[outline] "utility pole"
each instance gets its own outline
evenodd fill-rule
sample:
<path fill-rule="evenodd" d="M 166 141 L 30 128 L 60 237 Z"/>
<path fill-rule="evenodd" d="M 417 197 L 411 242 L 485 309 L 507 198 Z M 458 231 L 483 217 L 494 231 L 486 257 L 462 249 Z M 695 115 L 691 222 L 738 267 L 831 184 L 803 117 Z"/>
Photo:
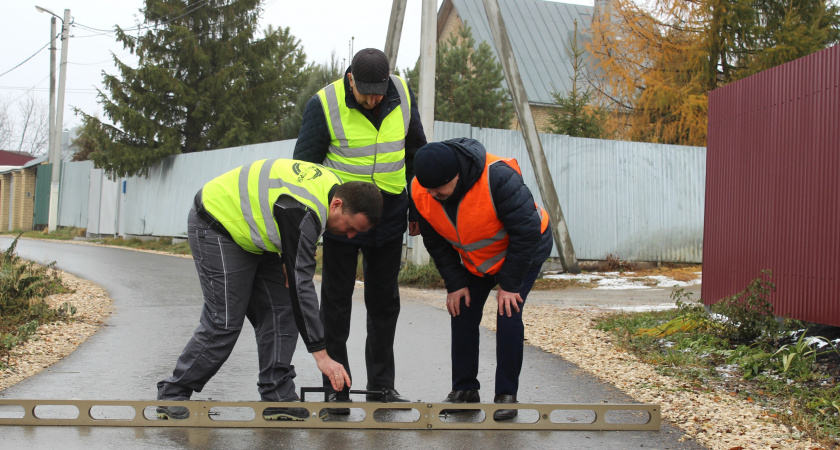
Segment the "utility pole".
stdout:
<path fill-rule="evenodd" d="M 54 138 L 55 132 L 55 123 L 56 67 L 56 52 L 57 48 L 56 43 L 56 17 L 51 17 L 50 48 L 50 74 L 49 107 L 48 148 L 48 156 L 51 162 L 53 162 L 56 143 Z"/>
<path fill-rule="evenodd" d="M 417 97 L 420 115 L 427 141 L 430 142 L 434 141 L 434 113 L 435 91 L 437 23 L 436 0 L 423 0 L 421 14 L 421 38 L 420 61 L 418 90 Z"/>
<path fill-rule="evenodd" d="M 434 142 L 434 122 L 435 88 L 437 41 L 437 13 L 435 0 L 423 0 L 421 10 L 421 33 L 418 92 L 416 93 L 420 116 L 427 142 Z M 423 244 L 421 236 L 411 236 L 408 238 L 412 243 L 411 261 L 415 264 L 420 265 L 426 264 L 431 258 Z"/>
<path fill-rule="evenodd" d="M 67 59 L 69 38 L 70 10 L 65 8 L 62 23 L 61 39 L 62 43 L 57 105 L 55 105 L 55 118 L 53 122 L 51 117 L 50 153 L 49 158 L 52 165 L 51 176 L 48 227 L 48 232 L 52 233 L 57 229 L 60 176 L 61 155 L 63 136 L 63 117 Z M 49 10 L 36 5 L 36 10 L 47 13 L 53 16 L 53 40 L 54 38 L 54 18 L 62 18 Z M 54 57 L 51 57 L 51 73 L 54 74 Z M 53 79 L 51 74 L 51 98 L 52 94 Z"/>
<path fill-rule="evenodd" d="M 402 29 L 404 20 L 406 4 L 406 0 L 393 0 L 386 40 L 384 52 L 388 59 L 390 73 L 394 73 L 395 69 Z"/>
<path fill-rule="evenodd" d="M 517 64 L 508 33 L 498 5 L 498 0 L 483 0 L 483 4 L 490 28 L 493 40 L 500 59 L 526 145 L 545 208 L 550 218 L 553 236 L 564 270 L 568 273 L 580 273 L 579 266 L 553 182 L 530 108 L 527 96 Z"/>

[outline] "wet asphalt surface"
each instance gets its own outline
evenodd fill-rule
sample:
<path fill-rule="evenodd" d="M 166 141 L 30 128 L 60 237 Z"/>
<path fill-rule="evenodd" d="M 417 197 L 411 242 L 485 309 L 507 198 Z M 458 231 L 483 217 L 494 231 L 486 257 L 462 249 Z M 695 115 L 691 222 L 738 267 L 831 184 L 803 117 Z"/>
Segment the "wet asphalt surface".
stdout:
<path fill-rule="evenodd" d="M 56 262 L 58 268 L 105 287 L 114 302 L 114 311 L 103 328 L 65 359 L 42 372 L 1 392 L 1 399 L 155 400 L 157 381 L 170 375 L 176 360 L 197 325 L 203 299 L 192 259 L 95 246 L 21 239 L 16 252 L 22 257 L 42 263 Z M 691 441 L 679 442 L 682 432 L 663 421 L 660 431 L 380 430 L 329 430 L 250 428 L 218 428 L 23 426 L 0 426 L 0 448 L 74 449 L 107 448 L 155 449 L 162 448 L 456 448 L 683 449 L 704 448 Z M 396 340 L 397 390 L 412 401 L 441 402 L 450 390 L 449 349 L 449 319 L 445 311 L 408 298 L 404 292 Z M 528 403 L 634 403 L 629 396 L 595 378 L 561 358 L 526 345 L 518 401 Z M 192 400 L 257 401 L 257 358 L 252 327 L 246 325 L 230 358 L 202 392 L 194 394 Z M 356 389 L 364 389 L 364 303 L 355 295 L 349 350 Z M 495 334 L 482 329 L 481 367 L 482 401 L 492 402 L 495 365 Z M 320 373 L 300 341 L 294 360 L 297 373 L 296 383 L 299 387 L 320 386 Z M 534 302 L 556 303 L 548 293 L 534 295 Z M 0 248 L 7 249 L 13 239 L 0 236 Z"/>

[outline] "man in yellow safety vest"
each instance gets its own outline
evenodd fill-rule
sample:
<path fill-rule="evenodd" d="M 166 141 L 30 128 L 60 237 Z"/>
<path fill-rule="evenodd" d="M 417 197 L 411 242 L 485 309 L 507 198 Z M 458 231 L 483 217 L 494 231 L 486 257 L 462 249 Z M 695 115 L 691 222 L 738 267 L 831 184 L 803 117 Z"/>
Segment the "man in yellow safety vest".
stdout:
<path fill-rule="evenodd" d="M 361 234 L 351 241 L 329 232 L 324 234 L 321 300 L 321 312 L 324 322 L 328 353 L 350 370 L 346 344 L 350 329 L 350 315 L 359 251 L 363 257 L 364 279 L 364 296 L 367 313 L 367 338 L 365 352 L 367 379 L 367 389 L 384 393 L 366 395 L 370 401 L 407 402 L 395 389 L 394 337 L 400 309 L 400 302 L 397 278 L 401 265 L 402 245 L 407 223 L 408 198 L 406 192 L 407 183 L 413 176 L 413 155 L 426 141 L 415 98 L 404 79 L 390 74 L 388 60 L 383 52 L 375 49 L 365 49 L 356 53 L 344 77 L 326 86 L 310 99 L 305 108 L 301 127 L 293 158 L 322 164 L 335 172 L 345 181 L 364 181 L 375 185 L 383 194 L 383 219 L 374 231 Z M 349 393 L 345 390 L 329 394 L 330 401 L 349 402 Z M 348 408 L 330 408 L 330 414 L 349 414 Z M 325 377 L 324 387 L 330 384 Z"/>
<path fill-rule="evenodd" d="M 188 217 L 188 239 L 204 296 L 204 304 L 198 327 L 177 361 L 172 376 L 157 383 L 159 400 L 188 400 L 193 392 L 199 392 L 229 357 L 247 317 L 255 329 L 259 361 L 258 389 L 262 401 L 288 402 L 298 400 L 293 380 L 296 375 L 291 362 L 299 334 L 319 369 L 335 389 L 349 388 L 351 380 L 341 363 L 331 358 L 326 348 L 314 283 L 316 243 L 325 230 L 350 238 L 369 230 L 380 221 L 383 200 L 378 189 L 368 183 L 356 182 L 343 183 L 334 173 L 320 165 L 299 161 L 278 159 L 257 161 L 230 171 L 208 182 L 197 194 Z M 310 413 L 304 408 L 269 407 L 261 413 L 266 420 L 305 420 Z M 156 409 L 161 419 L 186 419 L 191 412 L 184 406 L 161 406 Z"/>

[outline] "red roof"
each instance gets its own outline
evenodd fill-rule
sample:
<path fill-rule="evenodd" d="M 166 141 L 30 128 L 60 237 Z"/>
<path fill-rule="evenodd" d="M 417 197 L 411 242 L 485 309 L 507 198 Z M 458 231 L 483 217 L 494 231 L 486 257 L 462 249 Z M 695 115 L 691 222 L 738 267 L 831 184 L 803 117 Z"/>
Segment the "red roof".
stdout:
<path fill-rule="evenodd" d="M 0 150 L 0 166 L 21 166 L 35 158 L 27 154 L 16 152 Z"/>

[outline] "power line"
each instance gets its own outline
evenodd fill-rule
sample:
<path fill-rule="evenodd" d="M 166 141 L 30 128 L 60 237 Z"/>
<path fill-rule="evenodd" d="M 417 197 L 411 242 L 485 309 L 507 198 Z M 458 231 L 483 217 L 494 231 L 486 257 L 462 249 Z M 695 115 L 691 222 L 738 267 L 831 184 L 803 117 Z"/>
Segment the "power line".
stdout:
<path fill-rule="evenodd" d="M 137 31 L 148 30 L 167 25 L 208 5 L 209 0 L 201 0 L 194 4 L 181 9 L 175 12 L 161 16 L 160 21 L 141 26 L 139 22 L 132 26 L 124 29 L 131 31 Z M 95 33 L 90 35 L 72 36 L 75 38 L 80 38 L 106 36 L 116 37 L 116 30 L 107 30 L 90 26 L 77 22 L 74 16 L 70 22 L 69 27 L 80 27 L 78 28 Z M 18 68 L 36 56 L 53 42 L 52 41 L 46 44 L 33 54 L 15 66 L 0 75 L 0 78 Z M 46 91 L 48 88 L 5 86 L 0 86 L 0 89 L 36 91 Z M 97 91 L 92 89 L 67 89 L 66 92 L 71 93 L 92 93 Z M 67 64 L 78 65 L 97 65 L 113 61 L 111 59 L 100 62 L 90 63 L 85 63 L 67 62 Z M 209 31 L 193 35 L 196 37 L 212 34 L 214 30 L 208 30 Z M 247 21 L 247 19 L 243 19 L 233 25 L 235 27 Z M 265 4 L 267 6 L 277 2 L 279 0 L 270 0 Z M 44 81 L 42 80 L 34 85 L 36 86 Z M 62 34 L 58 34 L 55 39 L 59 38 Z M 117 59 L 127 56 L 128 55 L 123 55 Z"/>
<path fill-rule="evenodd" d="M 33 54 L 24 60 L 20 63 L 3 73 L 0 76 L 1 77 L 11 72 L 24 64 L 34 57 L 42 51 L 53 42 L 51 41 L 50 41 L 42 47 Z"/>
<path fill-rule="evenodd" d="M 0 86 L 0 89 L 4 90 L 31 91 L 46 92 L 50 89 L 48 87 L 42 88 L 37 85 L 46 80 L 49 76 L 41 80 L 33 86 Z M 94 93 L 98 91 L 95 89 L 79 88 L 66 88 L 64 92 L 71 93 Z"/>
<path fill-rule="evenodd" d="M 209 0 L 202 0 L 193 5 L 190 5 L 175 12 L 161 16 L 160 21 L 151 23 L 149 22 L 142 24 L 138 22 L 128 27 L 124 27 L 117 25 L 114 27 L 126 30 L 139 31 L 146 30 L 169 24 L 185 16 L 190 14 L 207 5 Z M 74 22 L 75 25 L 79 25 L 83 29 L 94 32 L 98 32 L 102 35 L 110 35 L 115 36 L 116 31 L 97 28 Z M 175 15 L 182 12 L 184 13 L 176 16 Z"/>

